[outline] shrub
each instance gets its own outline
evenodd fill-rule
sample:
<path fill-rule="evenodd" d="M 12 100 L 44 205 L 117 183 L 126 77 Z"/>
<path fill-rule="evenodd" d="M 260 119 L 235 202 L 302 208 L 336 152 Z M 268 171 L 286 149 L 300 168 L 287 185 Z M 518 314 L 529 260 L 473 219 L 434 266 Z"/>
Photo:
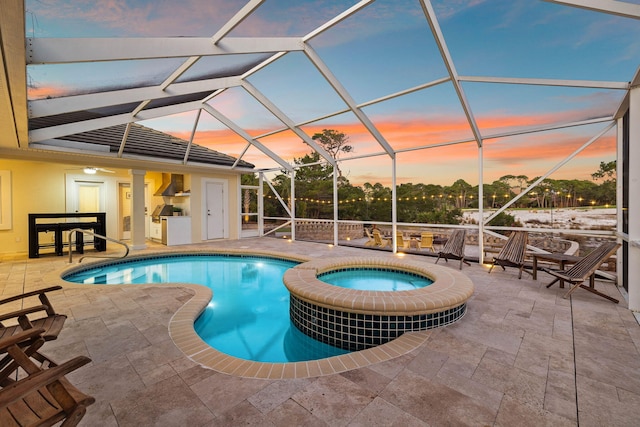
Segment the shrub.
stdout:
<path fill-rule="evenodd" d="M 524 226 L 520 222 L 516 220 L 515 216 L 505 212 L 501 212 L 494 218 L 490 221 L 489 225 L 496 226 L 521 227 Z"/>

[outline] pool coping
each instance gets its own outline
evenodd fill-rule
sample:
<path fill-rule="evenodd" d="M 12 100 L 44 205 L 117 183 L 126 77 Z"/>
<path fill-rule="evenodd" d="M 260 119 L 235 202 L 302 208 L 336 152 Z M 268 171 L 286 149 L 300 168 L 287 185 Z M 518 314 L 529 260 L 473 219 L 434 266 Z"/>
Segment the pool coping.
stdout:
<path fill-rule="evenodd" d="M 210 302 L 213 295 L 212 290 L 202 285 L 186 283 L 161 283 L 157 284 L 107 285 L 111 287 L 177 287 L 190 289 L 195 293 L 186 303 L 177 310 L 169 321 L 168 330 L 170 337 L 174 343 L 188 358 L 204 367 L 226 374 L 248 378 L 263 379 L 299 379 L 330 375 L 368 366 L 393 359 L 411 352 L 424 343 L 433 330 L 406 333 L 390 342 L 374 347 L 341 355 L 312 361 L 279 363 L 251 361 L 230 356 L 211 347 L 198 336 L 194 328 L 194 322 Z M 262 256 L 305 263 L 310 263 L 311 268 L 316 268 L 313 263 L 324 265 L 323 261 L 331 259 L 319 259 L 270 251 L 247 249 L 228 249 L 215 249 L 162 252 L 152 252 L 142 255 L 133 255 L 126 258 L 122 262 L 148 258 L 192 255 L 221 254 L 252 256 Z M 66 281 L 62 277 L 76 271 L 96 267 L 102 264 L 112 264 L 114 259 L 106 260 L 102 259 L 81 265 L 68 266 L 63 269 L 45 276 L 48 283 L 58 284 L 69 289 L 94 289 L 96 285 L 79 284 Z M 437 279 L 448 277 L 455 281 L 457 277 L 462 281 L 467 280 L 473 289 L 472 281 L 464 274 L 448 268 L 429 264 L 425 264 L 429 271 L 436 267 L 429 277 Z M 406 260 L 392 260 L 382 257 L 368 257 L 377 263 L 413 265 L 417 263 Z M 363 257 L 349 257 L 338 259 L 343 262 L 354 261 Z"/>

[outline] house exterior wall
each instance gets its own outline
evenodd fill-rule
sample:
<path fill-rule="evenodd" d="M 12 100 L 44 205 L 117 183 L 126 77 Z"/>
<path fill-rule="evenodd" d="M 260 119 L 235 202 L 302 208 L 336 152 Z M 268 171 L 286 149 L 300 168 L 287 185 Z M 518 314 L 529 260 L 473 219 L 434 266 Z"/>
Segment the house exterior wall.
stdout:
<path fill-rule="evenodd" d="M 9 229 L 0 229 L 0 254 L 28 253 L 28 213 L 60 213 L 67 212 L 67 175 L 82 176 L 82 166 L 36 161 L 0 159 L 0 171 L 9 171 L 11 192 L 10 205 L 11 225 Z M 179 172 L 185 174 L 185 189 L 191 189 L 191 197 L 182 198 L 178 204 L 188 207 L 188 212 L 192 219 L 191 235 L 193 244 L 202 242 L 201 234 L 202 205 L 200 201 L 200 184 L 202 176 L 229 180 L 229 237 L 236 240 L 239 236 L 238 224 L 239 208 L 239 201 L 237 192 L 239 175 L 234 174 L 216 173 L 208 174 Z M 116 172 L 99 175 L 105 181 L 105 196 L 107 219 L 107 237 L 118 239 L 118 183 L 131 182 L 130 170 L 109 168 Z M 149 215 L 157 204 L 176 202 L 165 197 L 153 196 L 153 192 L 161 185 L 163 175 L 159 172 L 146 171 L 145 182 L 149 185 Z"/>

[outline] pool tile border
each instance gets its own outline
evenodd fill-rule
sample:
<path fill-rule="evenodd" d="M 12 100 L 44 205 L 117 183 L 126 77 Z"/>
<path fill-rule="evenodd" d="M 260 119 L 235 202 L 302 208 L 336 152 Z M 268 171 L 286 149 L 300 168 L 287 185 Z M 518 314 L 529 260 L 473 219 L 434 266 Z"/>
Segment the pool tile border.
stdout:
<path fill-rule="evenodd" d="M 107 285 L 112 287 L 153 286 L 181 287 L 191 289 L 195 295 L 174 313 L 169 323 L 169 335 L 176 346 L 189 358 L 202 366 L 225 374 L 249 378 L 273 380 L 282 379 L 308 378 L 335 374 L 390 360 L 413 351 L 425 342 L 433 331 L 430 330 L 406 333 L 390 342 L 374 347 L 346 354 L 318 360 L 302 362 L 280 363 L 257 362 L 236 358 L 220 352 L 206 344 L 196 333 L 193 325 L 197 318 L 210 302 L 213 294 L 209 288 L 195 284 L 183 283 L 163 283 L 165 284 Z M 124 262 L 136 259 L 145 259 L 157 257 L 212 254 L 221 255 L 265 256 L 290 261 L 296 261 L 307 264 L 304 268 L 319 271 L 330 266 L 323 259 L 313 260 L 309 257 L 299 256 L 271 251 L 240 249 L 226 249 L 214 250 L 203 250 L 166 253 L 160 252 L 128 257 Z M 81 270 L 96 267 L 102 264 L 111 264 L 114 260 L 100 260 L 67 267 L 60 271 L 51 273 L 44 278 L 50 283 L 59 284 L 66 288 L 91 288 L 97 286 L 67 282 L 62 277 Z M 380 257 L 371 257 L 375 262 L 384 266 L 410 265 L 419 275 L 425 268 L 430 272 L 433 265 L 418 266 L 415 262 L 392 260 Z M 433 278 L 439 280 L 451 269 L 435 266 L 438 273 Z M 393 303 L 406 308 L 407 302 L 400 303 L 393 298 Z M 465 279 L 473 286 L 470 280 L 460 272 L 460 280 Z M 347 266 L 350 258 L 341 258 Z M 327 298 L 340 298 L 335 296 Z M 446 299 L 446 294 L 441 296 Z M 361 302 L 366 305 L 366 301 Z"/>

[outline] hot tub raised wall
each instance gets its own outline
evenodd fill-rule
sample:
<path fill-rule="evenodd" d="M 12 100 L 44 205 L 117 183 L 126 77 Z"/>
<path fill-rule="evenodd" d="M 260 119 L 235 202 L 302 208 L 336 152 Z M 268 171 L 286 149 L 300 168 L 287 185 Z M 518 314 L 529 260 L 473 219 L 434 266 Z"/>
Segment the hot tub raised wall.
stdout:
<path fill-rule="evenodd" d="M 295 326 L 308 336 L 337 347 L 355 351 L 383 344 L 407 332 L 424 330 L 446 325 L 458 320 L 465 314 L 467 300 L 473 295 L 473 284 L 467 276 L 456 270 L 450 268 L 410 261 L 381 258 L 354 258 L 348 258 L 316 260 L 301 264 L 287 271 L 284 276 L 284 282 L 290 292 L 290 317 Z M 434 283 L 424 288 L 407 291 L 392 292 L 355 290 L 334 286 L 321 281 L 316 277 L 325 272 L 354 268 L 376 268 L 406 272 L 430 278 Z"/>

